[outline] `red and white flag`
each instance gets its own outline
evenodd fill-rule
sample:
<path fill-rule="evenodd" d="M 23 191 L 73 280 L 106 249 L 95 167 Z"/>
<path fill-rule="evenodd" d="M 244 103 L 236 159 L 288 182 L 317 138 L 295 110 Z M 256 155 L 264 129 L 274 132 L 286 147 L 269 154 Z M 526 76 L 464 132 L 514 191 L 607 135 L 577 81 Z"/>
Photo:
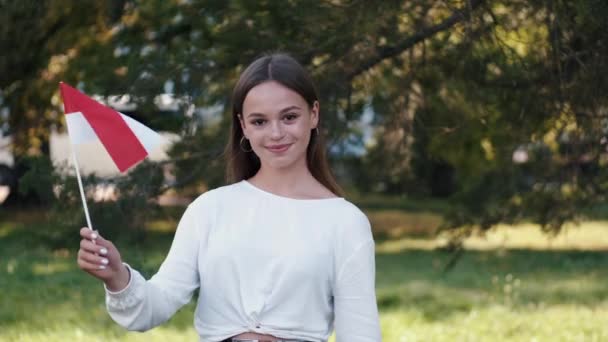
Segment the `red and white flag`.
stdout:
<path fill-rule="evenodd" d="M 60 89 L 64 104 L 64 108 L 70 141 L 75 145 L 96 140 L 101 142 L 120 171 L 123 172 L 145 158 L 161 141 L 161 136 L 146 126 L 127 116 L 97 102 L 65 83 L 61 82 Z"/>

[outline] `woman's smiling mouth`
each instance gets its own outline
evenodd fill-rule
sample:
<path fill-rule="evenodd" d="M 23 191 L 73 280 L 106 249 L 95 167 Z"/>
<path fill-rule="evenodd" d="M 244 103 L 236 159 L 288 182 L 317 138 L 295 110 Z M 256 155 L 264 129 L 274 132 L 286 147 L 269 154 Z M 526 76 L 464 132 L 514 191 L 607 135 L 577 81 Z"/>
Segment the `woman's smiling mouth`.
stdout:
<path fill-rule="evenodd" d="M 280 153 L 285 151 L 293 144 L 285 144 L 281 145 L 276 145 L 268 146 L 267 149 L 275 153 Z"/>

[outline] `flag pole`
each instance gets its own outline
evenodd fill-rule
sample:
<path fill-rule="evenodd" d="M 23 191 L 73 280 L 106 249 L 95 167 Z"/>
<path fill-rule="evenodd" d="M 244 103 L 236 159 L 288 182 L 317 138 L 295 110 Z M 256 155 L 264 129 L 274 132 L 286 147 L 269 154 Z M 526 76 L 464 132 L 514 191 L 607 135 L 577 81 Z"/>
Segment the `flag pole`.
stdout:
<path fill-rule="evenodd" d="M 85 195 L 81 178 L 79 170 L 79 167 L 76 156 L 73 145 L 70 149 L 71 149 L 73 161 L 75 167 L 77 179 L 79 187 L 82 202 L 85 213 L 87 224 L 89 229 L 93 230 L 93 227 L 91 222 L 87 204 Z"/>

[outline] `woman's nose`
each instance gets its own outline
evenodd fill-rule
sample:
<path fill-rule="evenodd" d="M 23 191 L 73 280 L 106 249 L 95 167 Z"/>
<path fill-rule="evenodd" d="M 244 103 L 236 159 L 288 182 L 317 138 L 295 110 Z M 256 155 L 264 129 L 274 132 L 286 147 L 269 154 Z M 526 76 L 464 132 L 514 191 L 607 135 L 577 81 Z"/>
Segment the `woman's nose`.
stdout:
<path fill-rule="evenodd" d="M 279 123 L 273 123 L 271 126 L 271 138 L 275 139 L 279 139 L 283 137 L 283 129 L 281 124 Z"/>

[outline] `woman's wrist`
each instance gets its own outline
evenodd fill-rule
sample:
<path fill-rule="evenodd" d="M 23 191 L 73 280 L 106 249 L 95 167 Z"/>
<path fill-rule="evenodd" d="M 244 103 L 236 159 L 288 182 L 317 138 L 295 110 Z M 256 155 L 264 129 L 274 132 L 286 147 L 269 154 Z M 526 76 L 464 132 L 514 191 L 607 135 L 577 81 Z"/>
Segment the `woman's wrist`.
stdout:
<path fill-rule="evenodd" d="M 108 290 L 112 292 L 117 292 L 121 291 L 126 288 L 129 283 L 130 279 L 130 272 L 127 266 L 122 263 L 120 270 L 115 277 L 106 281 L 105 285 Z"/>

